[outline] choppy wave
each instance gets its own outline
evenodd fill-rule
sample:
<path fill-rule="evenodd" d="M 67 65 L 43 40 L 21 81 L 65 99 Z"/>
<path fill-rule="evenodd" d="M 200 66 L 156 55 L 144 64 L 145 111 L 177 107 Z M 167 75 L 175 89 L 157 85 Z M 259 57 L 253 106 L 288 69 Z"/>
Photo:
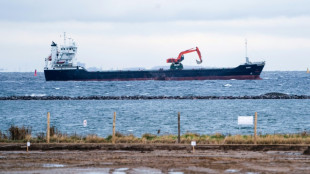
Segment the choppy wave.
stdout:
<path fill-rule="evenodd" d="M 38 76 L 33 76 L 33 73 L 6 73 L 0 72 L 0 96 L 11 96 L 16 95 L 23 96 L 31 94 L 45 94 L 48 96 L 81 96 L 104 95 L 116 96 L 137 95 L 150 95 L 154 96 L 158 95 L 175 96 L 186 96 L 190 95 L 199 96 L 232 96 L 255 95 L 259 95 L 270 92 L 277 92 L 294 94 L 299 95 L 310 95 L 309 85 L 310 87 L 310 74 L 303 72 L 263 72 L 261 76 L 263 80 L 216 80 L 194 81 L 138 81 L 112 82 L 74 81 L 46 82 L 43 73 L 38 73 Z M 220 88 L 222 87 L 229 87 L 227 88 Z"/>
<path fill-rule="evenodd" d="M 188 132 L 192 132 L 202 134 L 212 134 L 216 133 L 231 134 L 253 134 L 253 127 L 239 127 L 237 123 L 238 116 L 243 115 L 253 115 L 256 111 L 258 114 L 258 133 L 266 134 L 281 133 L 299 133 L 303 131 L 310 131 L 310 121 L 309 117 L 310 109 L 310 100 L 248 100 L 144 100 L 110 100 L 106 101 L 88 100 L 61 100 L 29 101 L 0 101 L 0 131 L 6 131 L 12 124 L 20 126 L 31 126 L 33 135 L 46 130 L 46 116 L 47 112 L 51 112 L 51 124 L 64 133 L 72 134 L 77 133 L 82 135 L 95 134 L 105 137 L 112 134 L 113 113 L 116 112 L 116 127 L 117 131 L 125 134 L 128 133 L 140 136 L 146 133 L 157 134 L 158 130 L 165 134 L 177 134 L 177 116 L 179 111 L 181 114 L 181 134 Z M 87 120 L 87 127 L 83 126 L 83 120 Z"/>

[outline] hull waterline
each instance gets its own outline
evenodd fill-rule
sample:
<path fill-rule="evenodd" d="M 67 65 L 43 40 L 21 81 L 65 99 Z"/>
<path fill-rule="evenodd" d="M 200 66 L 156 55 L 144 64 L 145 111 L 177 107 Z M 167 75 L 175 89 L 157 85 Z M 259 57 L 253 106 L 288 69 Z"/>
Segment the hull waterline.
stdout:
<path fill-rule="evenodd" d="M 244 64 L 246 65 L 241 65 L 235 68 L 209 69 L 180 70 L 153 70 L 145 71 L 147 70 L 139 71 L 100 71 L 94 72 L 88 71 L 81 67 L 79 67 L 68 69 L 46 69 L 44 70 L 46 81 L 126 81 L 159 80 L 223 80 L 228 80 L 232 79 L 241 80 L 257 80 L 261 79 L 260 74 L 264 68 L 264 64 L 254 64 L 248 65 Z"/>

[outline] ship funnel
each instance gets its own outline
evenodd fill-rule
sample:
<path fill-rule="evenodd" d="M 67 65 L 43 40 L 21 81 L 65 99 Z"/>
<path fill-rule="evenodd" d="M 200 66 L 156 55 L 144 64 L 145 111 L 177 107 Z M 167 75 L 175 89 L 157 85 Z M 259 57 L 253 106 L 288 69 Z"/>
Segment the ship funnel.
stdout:
<path fill-rule="evenodd" d="M 57 46 L 57 45 L 53 40 L 51 46 L 54 47 L 52 46 Z"/>
<path fill-rule="evenodd" d="M 58 52 L 58 48 L 56 43 L 54 42 L 52 42 L 51 47 L 51 60 L 56 61 L 58 57 L 57 52 Z"/>

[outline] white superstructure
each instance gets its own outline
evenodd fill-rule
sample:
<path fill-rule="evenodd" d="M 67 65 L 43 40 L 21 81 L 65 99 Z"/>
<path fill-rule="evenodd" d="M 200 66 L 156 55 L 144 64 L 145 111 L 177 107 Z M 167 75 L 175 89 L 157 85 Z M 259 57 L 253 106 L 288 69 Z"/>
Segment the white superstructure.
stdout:
<path fill-rule="evenodd" d="M 77 52 L 77 47 L 75 43 L 72 39 L 68 38 L 69 42 L 67 42 L 66 36 L 64 32 L 64 44 L 62 45 L 60 45 L 60 49 L 58 49 L 58 47 L 56 43 L 54 42 L 52 42 L 51 47 L 51 53 L 45 60 L 45 69 L 49 69 L 68 68 L 76 68 L 77 66 L 77 61 L 75 57 L 75 56 Z"/>

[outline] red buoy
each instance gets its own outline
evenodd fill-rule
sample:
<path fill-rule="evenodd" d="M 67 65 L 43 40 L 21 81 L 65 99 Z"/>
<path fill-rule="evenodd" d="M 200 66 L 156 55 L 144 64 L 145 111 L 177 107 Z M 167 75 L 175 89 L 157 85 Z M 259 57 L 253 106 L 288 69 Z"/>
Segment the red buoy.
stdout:
<path fill-rule="evenodd" d="M 37 70 L 35 69 L 34 77 L 35 76 L 37 76 Z"/>

